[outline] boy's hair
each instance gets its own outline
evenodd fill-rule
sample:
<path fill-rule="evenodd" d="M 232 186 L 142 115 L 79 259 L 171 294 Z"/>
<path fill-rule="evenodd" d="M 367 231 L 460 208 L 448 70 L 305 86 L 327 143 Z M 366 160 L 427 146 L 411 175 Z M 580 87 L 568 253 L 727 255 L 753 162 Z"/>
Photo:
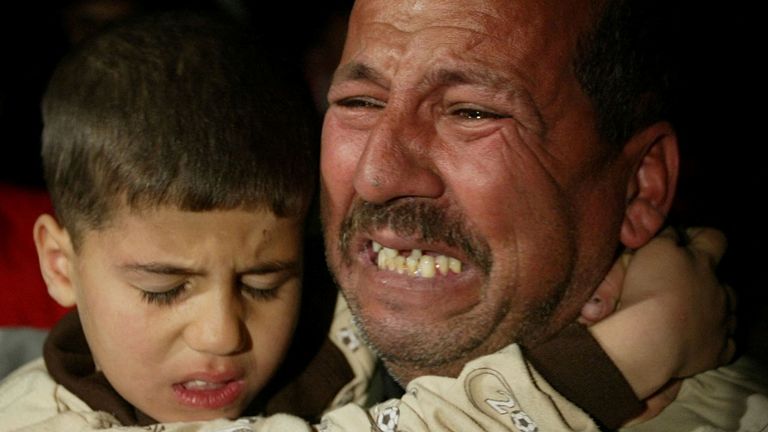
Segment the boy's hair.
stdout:
<path fill-rule="evenodd" d="M 68 230 L 77 249 L 85 230 L 101 229 L 110 221 L 111 213 L 123 206 L 137 211 L 166 205 L 189 211 L 265 208 L 280 216 L 302 216 L 313 196 L 316 175 L 317 117 L 299 74 L 287 68 L 254 37 L 235 23 L 178 11 L 124 22 L 91 39 L 61 61 L 52 77 L 42 103 L 44 126 L 42 151 L 46 180 L 59 221 Z"/>

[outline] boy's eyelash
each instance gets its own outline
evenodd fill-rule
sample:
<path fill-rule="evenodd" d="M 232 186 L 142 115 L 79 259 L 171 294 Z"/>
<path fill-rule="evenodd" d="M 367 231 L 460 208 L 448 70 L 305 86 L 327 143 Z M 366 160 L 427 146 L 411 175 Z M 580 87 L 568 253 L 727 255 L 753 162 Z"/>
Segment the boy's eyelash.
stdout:
<path fill-rule="evenodd" d="M 149 304 L 156 304 L 162 306 L 166 306 L 172 304 L 184 290 L 187 284 L 182 284 L 167 291 L 161 292 L 141 291 L 142 300 L 143 300 Z M 264 301 L 271 300 L 277 297 L 279 289 L 279 287 L 264 289 L 255 288 L 244 284 L 240 284 L 241 290 L 253 299 Z"/>
<path fill-rule="evenodd" d="M 181 284 L 167 291 L 161 292 L 141 291 L 141 295 L 143 300 L 150 304 L 157 304 L 163 306 L 172 304 L 175 299 L 182 293 L 185 288 L 185 284 Z"/>
<path fill-rule="evenodd" d="M 277 297 L 279 289 L 279 287 L 277 287 L 266 289 L 261 289 L 255 288 L 241 283 L 241 290 L 255 300 L 261 300 L 265 301 L 267 300 L 271 300 Z"/>

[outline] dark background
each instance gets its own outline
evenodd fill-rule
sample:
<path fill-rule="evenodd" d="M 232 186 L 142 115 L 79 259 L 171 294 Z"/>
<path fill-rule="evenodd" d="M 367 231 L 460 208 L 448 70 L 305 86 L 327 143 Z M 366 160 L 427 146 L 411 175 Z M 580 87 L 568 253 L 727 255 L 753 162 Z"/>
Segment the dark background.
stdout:
<path fill-rule="evenodd" d="M 764 24 L 757 22 L 760 15 L 754 6 L 722 6 L 668 2 L 675 11 L 672 21 L 675 51 L 681 67 L 676 81 L 672 117 L 679 134 L 682 154 L 682 167 L 677 199 L 671 220 L 691 225 L 710 225 L 724 230 L 729 239 L 729 250 L 720 267 L 721 277 L 736 288 L 740 296 L 741 348 L 747 347 L 763 358 L 768 358 L 766 344 L 768 305 L 765 247 L 767 238 L 758 204 L 765 198 L 766 176 L 763 157 L 764 76 L 757 60 L 767 52 L 759 36 L 764 36 Z M 335 66 L 343 38 L 345 15 L 351 0 L 319 0 L 303 3 L 283 1 L 265 8 L 262 1 L 194 1 L 59 1 L 3 1 L 0 11 L 2 65 L 0 71 L 0 182 L 43 188 L 39 156 L 40 130 L 39 101 L 52 68 L 80 34 L 87 34 L 112 18 L 87 11 L 93 4 L 108 3 L 126 15 L 167 8 L 223 9 L 253 23 L 305 69 L 308 82 L 316 95 L 319 115 L 323 108 L 323 95 L 328 77 Z"/>

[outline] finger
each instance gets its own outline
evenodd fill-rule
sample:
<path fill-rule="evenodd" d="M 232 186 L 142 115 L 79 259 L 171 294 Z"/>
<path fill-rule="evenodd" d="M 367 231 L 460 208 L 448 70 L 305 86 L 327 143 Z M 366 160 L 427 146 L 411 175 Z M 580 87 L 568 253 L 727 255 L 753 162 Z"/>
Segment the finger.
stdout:
<path fill-rule="evenodd" d="M 629 258 L 629 254 L 623 254 L 614 264 L 599 286 L 596 289 L 589 301 L 582 307 L 581 314 L 578 321 L 585 325 L 591 325 L 603 319 L 615 311 L 617 307 L 619 298 L 621 294 L 625 271 Z"/>
<path fill-rule="evenodd" d="M 627 427 L 637 424 L 642 423 L 651 419 L 657 415 L 665 408 L 674 401 L 682 385 L 682 380 L 672 380 L 656 393 L 645 400 L 646 408 L 640 415 L 632 419 L 623 425 Z"/>
<path fill-rule="evenodd" d="M 583 305 L 580 316 L 577 321 L 583 325 L 590 326 L 601 320 L 603 318 L 609 314 L 606 311 L 608 308 L 603 300 L 598 295 L 594 295 L 587 303 Z"/>
<path fill-rule="evenodd" d="M 655 239 L 663 239 L 670 240 L 676 243 L 680 240 L 680 238 L 677 230 L 669 226 L 665 228 L 655 236 Z"/>
<path fill-rule="evenodd" d="M 634 252 L 643 255 L 651 255 L 651 256 L 659 254 L 664 255 L 672 252 L 669 251 L 685 250 L 685 248 L 680 247 L 680 237 L 678 231 L 670 226 L 661 231 L 645 245 Z"/>
<path fill-rule="evenodd" d="M 733 360 L 735 356 L 736 350 L 736 346 L 735 341 L 732 337 L 728 337 L 718 360 L 718 367 L 729 364 Z"/>
<path fill-rule="evenodd" d="M 715 264 L 719 263 L 727 248 L 727 240 L 724 234 L 720 231 L 712 228 L 700 227 L 686 229 L 686 231 L 690 239 L 690 247 L 694 250 L 705 253 L 711 257 Z"/>
<path fill-rule="evenodd" d="M 648 409 L 656 414 L 660 413 L 663 409 L 674 401 L 678 394 L 684 380 L 676 379 L 671 381 L 663 387 L 653 396 L 646 400 Z"/>

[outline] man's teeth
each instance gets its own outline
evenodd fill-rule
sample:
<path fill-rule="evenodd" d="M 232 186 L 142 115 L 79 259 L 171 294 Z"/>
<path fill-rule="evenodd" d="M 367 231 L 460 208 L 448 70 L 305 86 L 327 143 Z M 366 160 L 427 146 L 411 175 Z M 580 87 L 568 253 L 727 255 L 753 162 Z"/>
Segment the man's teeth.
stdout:
<path fill-rule="evenodd" d="M 446 275 L 450 272 L 458 274 L 462 269 L 462 263 L 458 259 L 442 255 L 433 256 L 431 255 L 424 255 L 421 250 L 417 249 L 411 250 L 410 254 L 406 256 L 400 254 L 398 250 L 385 247 L 376 242 L 372 242 L 372 249 L 377 254 L 377 265 L 379 269 L 392 271 L 402 274 L 427 278 L 433 278 L 438 273 L 442 275 Z"/>
<path fill-rule="evenodd" d="M 225 385 L 221 383 L 211 383 L 206 381 L 200 380 L 192 380 L 184 383 L 183 386 L 188 389 L 193 390 L 209 390 L 221 388 Z"/>

